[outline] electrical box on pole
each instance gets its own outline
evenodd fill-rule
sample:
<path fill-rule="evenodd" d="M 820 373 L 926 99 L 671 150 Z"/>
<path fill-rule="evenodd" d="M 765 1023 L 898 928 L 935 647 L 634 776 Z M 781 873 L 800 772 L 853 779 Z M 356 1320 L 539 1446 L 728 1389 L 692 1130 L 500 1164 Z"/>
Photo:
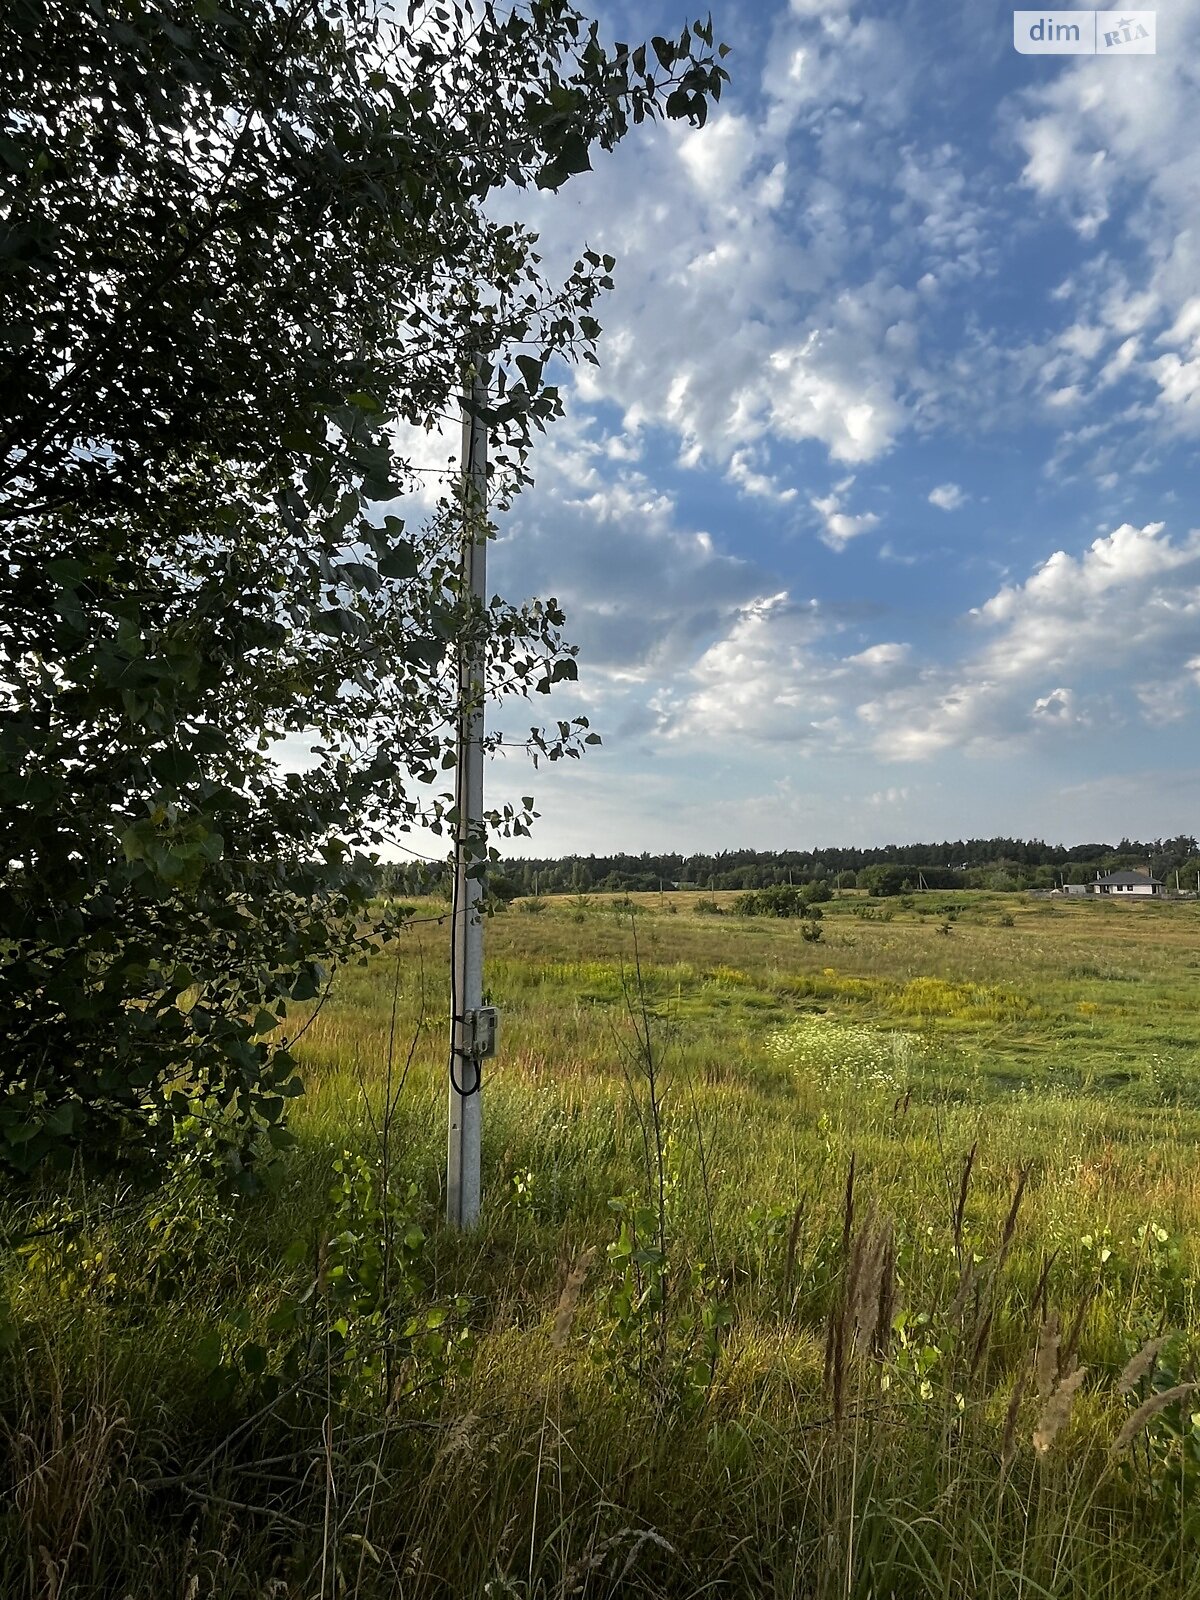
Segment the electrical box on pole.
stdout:
<path fill-rule="evenodd" d="M 465 1229 L 478 1220 L 481 1188 L 482 1061 L 495 1052 L 496 1011 L 482 1004 L 482 883 L 479 872 L 483 822 L 484 703 L 486 688 L 486 640 L 477 624 L 459 644 L 457 677 L 458 717 L 455 805 L 456 819 L 452 908 L 451 1031 L 448 1093 L 447 1222 Z M 464 591 L 483 609 L 486 605 L 487 480 L 486 387 L 474 358 L 464 398 L 462 461 L 462 575 Z"/>

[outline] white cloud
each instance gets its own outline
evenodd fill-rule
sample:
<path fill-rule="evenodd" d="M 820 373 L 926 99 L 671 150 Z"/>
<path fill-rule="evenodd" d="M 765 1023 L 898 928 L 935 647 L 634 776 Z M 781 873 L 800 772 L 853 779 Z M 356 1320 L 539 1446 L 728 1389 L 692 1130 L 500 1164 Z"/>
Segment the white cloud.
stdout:
<path fill-rule="evenodd" d="M 874 371 L 870 348 L 886 341 L 893 328 L 903 330 L 906 295 L 878 284 L 839 297 L 840 324 L 812 331 L 802 342 L 774 349 L 769 358 L 769 384 L 758 399 L 758 415 L 778 437 L 795 440 L 814 439 L 825 445 L 832 460 L 849 463 L 873 461 L 892 445 L 903 424 L 903 407 L 897 395 L 895 379 Z M 896 308 L 896 321 L 889 321 L 891 306 Z"/>
<path fill-rule="evenodd" d="M 812 647 L 829 629 L 814 603 L 798 604 L 785 592 L 759 597 L 739 610 L 727 632 L 700 655 L 678 689 L 663 695 L 658 702 L 664 732 L 671 738 L 703 737 L 707 742 L 730 738 L 787 742 L 836 738 L 838 697 L 826 680 L 827 672 Z"/>
<path fill-rule="evenodd" d="M 1134 336 L 1124 340 L 1104 364 L 1097 378 L 1097 383 L 1100 388 L 1107 388 L 1122 378 L 1132 369 L 1138 358 L 1141 350 L 1141 341 Z"/>
<path fill-rule="evenodd" d="M 753 451 L 816 443 L 836 463 L 877 461 L 923 420 L 938 391 L 926 347 L 946 286 L 986 270 L 995 257 L 986 200 L 951 146 L 940 141 L 927 148 L 895 136 L 920 94 L 918 63 L 901 26 L 888 18 L 853 16 L 826 4 L 776 15 L 760 86 L 767 112 L 747 110 L 757 86 L 750 83 L 701 130 L 649 125 L 571 186 L 563 199 L 526 195 L 520 203 L 540 235 L 549 273 L 578 252 L 581 214 L 594 244 L 617 256 L 616 290 L 605 305 L 601 369 L 581 369 L 571 380 L 580 400 L 621 407 L 627 425 L 663 425 L 676 436 L 682 466 L 723 471 L 747 494 L 786 494 Z M 939 287 L 933 296 L 913 286 L 926 278 Z"/>
<path fill-rule="evenodd" d="M 1069 688 L 1058 687 L 1035 700 L 1032 709 L 1032 716 L 1047 723 L 1054 723 L 1062 727 L 1071 725 L 1079 719 L 1075 710 L 1075 696 Z"/>
<path fill-rule="evenodd" d="M 1016 625 L 1031 615 L 1073 617 L 1086 607 L 1125 605 L 1130 608 L 1123 634 L 1136 634 L 1144 624 L 1146 603 L 1158 601 L 1158 590 L 1150 588 L 1154 582 L 1200 561 L 1200 531 L 1192 531 L 1179 546 L 1163 535 L 1164 523 L 1152 523 L 1140 528 L 1125 523 L 1108 536 L 1096 539 L 1082 557 L 1076 558 L 1059 549 L 1022 585 L 1006 585 L 976 612 L 986 620 Z M 1085 638 L 1094 638 L 1094 629 L 1088 629 Z"/>
<path fill-rule="evenodd" d="M 925 259 L 932 266 L 931 284 L 943 288 L 948 284 L 973 280 L 995 265 L 998 258 L 988 213 L 981 200 L 979 179 L 969 180 L 952 145 L 941 145 L 927 151 L 914 147 L 905 148 L 894 186 L 901 197 L 890 211 L 894 223 L 911 229 Z"/>
<path fill-rule="evenodd" d="M 730 112 L 725 112 L 713 117 L 705 127 L 683 133 L 679 143 L 679 155 L 684 168 L 698 191 L 709 200 L 720 201 L 732 198 L 738 191 L 746 171 L 756 155 L 754 132 L 745 118 Z"/>
<path fill-rule="evenodd" d="M 1053 408 L 1062 410 L 1073 407 L 1079 403 L 1082 398 L 1080 388 L 1076 385 L 1068 385 L 1052 391 L 1046 397 L 1046 403 Z"/>
<path fill-rule="evenodd" d="M 823 522 L 822 541 L 835 550 L 842 550 L 851 540 L 876 527 L 880 520 L 877 514 L 868 512 L 852 515 L 844 510 L 841 496 L 854 480 L 850 479 L 846 483 L 839 485 L 827 496 L 813 498 L 810 503 L 820 516 Z"/>
<path fill-rule="evenodd" d="M 798 492 L 794 486 L 781 487 L 773 476 L 758 469 L 762 453 L 750 448 L 734 451 L 730 459 L 728 470 L 728 477 L 747 494 L 779 504 L 787 504 L 796 499 Z"/>
<path fill-rule="evenodd" d="M 1058 550 L 1023 583 L 1006 585 L 971 614 L 991 636 L 981 648 L 953 665 L 925 668 L 918 680 L 864 702 L 858 709 L 879 754 L 901 759 L 922 759 L 954 746 L 981 751 L 1018 743 L 1040 727 L 1086 727 L 1096 714 L 1089 702 L 1119 701 L 1129 677 L 1145 678 L 1138 693 L 1143 710 L 1148 706 L 1147 685 L 1176 683 L 1200 630 L 1200 532 L 1192 532 L 1176 543 L 1164 535 L 1163 524 L 1124 525 L 1092 544 L 1079 558 Z"/>
<path fill-rule="evenodd" d="M 1094 398 L 1121 380 L 1133 380 L 1144 386 L 1153 404 L 1127 422 L 1146 421 L 1195 438 L 1200 432 L 1200 351 L 1196 347 L 1195 285 L 1200 275 L 1200 232 L 1196 231 L 1197 177 L 1194 130 L 1200 111 L 1200 84 L 1193 42 L 1200 24 L 1200 0 L 1176 0 L 1159 56 L 1121 61 L 1081 57 L 1016 98 L 1015 140 L 1024 157 L 1022 184 L 1065 216 L 1090 250 L 1061 292 L 1075 322 L 1060 338 L 1060 348 L 1075 360 L 1075 368 L 1061 378 L 1050 403 L 1077 405 Z M 1156 341 L 1166 351 L 1153 357 L 1146 346 Z"/>
<path fill-rule="evenodd" d="M 406 423 L 398 423 L 393 430 L 395 447 L 400 457 L 412 470 L 413 480 L 405 499 L 427 512 L 432 510 L 451 492 L 459 470 L 459 457 L 462 446 L 462 430 L 460 425 L 444 422 L 430 429 L 422 429 Z"/>
<path fill-rule="evenodd" d="M 880 642 L 846 658 L 849 665 L 860 666 L 872 669 L 887 670 L 895 667 L 909 659 L 911 655 L 911 647 L 908 643 L 892 642 Z"/>
<path fill-rule="evenodd" d="M 1105 343 L 1106 331 L 1100 327 L 1077 322 L 1071 325 L 1058 336 L 1058 342 L 1066 351 L 1085 360 L 1093 360 Z"/>
<path fill-rule="evenodd" d="M 959 485 L 951 482 L 936 486 L 928 495 L 928 501 L 936 507 L 947 512 L 952 512 L 962 507 L 967 501 L 969 497 Z"/>
<path fill-rule="evenodd" d="M 721 552 L 709 531 L 686 526 L 672 497 L 660 490 L 639 467 L 611 451 L 612 438 L 586 417 L 573 411 L 549 436 L 538 452 L 536 484 L 503 519 L 488 574 L 503 594 L 553 594 L 567 610 L 567 636 L 581 646 L 585 691 L 599 695 L 611 682 L 646 685 L 689 664 L 708 641 L 719 635 L 741 606 L 761 592 L 766 578 L 759 567 Z"/>
<path fill-rule="evenodd" d="M 909 645 L 886 640 L 844 655 L 840 647 L 849 624 L 813 601 L 802 602 L 783 591 L 761 596 L 739 609 L 725 632 L 657 700 L 661 731 L 670 742 L 693 738 L 717 745 L 723 742 L 806 746 L 826 754 L 860 748 L 863 741 L 855 725 L 854 706 L 865 694 L 910 680 L 914 676 Z"/>
<path fill-rule="evenodd" d="M 1076 556 L 1057 551 L 1023 582 L 1005 585 L 966 617 L 968 647 L 945 662 L 920 657 L 906 641 L 883 640 L 846 652 L 840 643 L 848 625 L 814 602 L 798 603 L 784 591 L 758 597 L 737 609 L 726 630 L 655 699 L 664 736 L 802 744 L 826 751 L 868 750 L 882 760 L 923 761 L 955 749 L 974 754 L 1011 752 L 1039 737 L 1079 737 L 1135 720 L 1168 721 L 1193 708 L 1200 688 L 1200 530 L 1173 542 L 1158 523 L 1140 528 L 1124 524 Z"/>
<path fill-rule="evenodd" d="M 895 9 L 877 0 L 777 0 L 752 16 L 751 45 L 734 57 L 735 79 L 707 127 L 645 126 L 559 196 L 522 196 L 552 282 L 586 242 L 617 256 L 616 292 L 602 304 L 601 368 L 574 371 L 564 384 L 572 416 L 537 449 L 537 488 L 506 519 L 492 569 L 502 592 L 557 594 L 583 651 L 580 695 L 627 764 L 638 837 L 676 840 L 683 816 L 719 817 L 727 838 L 808 818 L 816 791 L 838 827 L 871 829 L 884 806 L 932 829 L 927 801 L 959 755 L 1088 746 L 1093 761 L 1142 759 L 1142 740 L 1200 705 L 1200 557 L 1194 538 L 1147 521 L 1170 501 L 1142 471 L 1177 431 L 1200 436 L 1200 257 L 1194 129 L 1200 105 L 1196 51 L 1173 48 L 1152 61 L 1033 64 L 1006 101 L 989 100 L 996 62 L 955 49 L 979 31 L 931 3 Z M 995 764 L 986 786 L 945 784 L 939 815 L 950 830 L 988 806 L 1001 832 L 1041 781 L 1031 761 Z M 927 760 L 928 787 L 904 789 L 880 765 L 898 758 Z M 1063 549 L 1034 568 L 1027 540 L 1060 508 L 1071 521 L 1033 550 Z M 975 447 L 1009 479 L 992 493 L 973 474 Z M 772 761 L 804 773 L 786 804 L 778 803 Z M 1200 0 L 1177 0 L 1171 32 L 1194 31 Z M 812 575 L 824 575 L 844 607 L 805 600 Z M 962 508 L 990 500 L 987 551 Z M 599 785 L 582 792 L 599 813 L 625 802 Z M 998 516 L 1020 493 L 1021 527 L 1005 530 Z M 1061 450 L 1041 481 L 1029 449 Z M 692 762 L 686 793 L 660 776 Z M 1115 528 L 1143 494 L 1143 526 Z M 795 532 L 809 531 L 842 557 L 836 564 Z M 890 493 L 867 470 L 887 458 Z M 927 504 L 947 514 L 929 540 Z M 1061 766 L 1041 788 L 1056 802 Z M 1097 494 L 1117 512 L 1101 525 Z M 1104 532 L 1089 548 L 1079 529 Z"/>
<path fill-rule="evenodd" d="M 1152 725 L 1162 726 L 1181 721 L 1193 708 L 1193 696 L 1189 691 L 1195 686 L 1186 679 L 1172 679 L 1162 681 L 1149 681 L 1135 686 L 1135 693 L 1145 720 Z"/>
<path fill-rule="evenodd" d="M 891 564 L 910 567 L 916 565 L 922 558 L 911 552 L 900 552 L 896 550 L 890 541 L 885 541 L 879 548 L 878 554 L 880 561 Z"/>

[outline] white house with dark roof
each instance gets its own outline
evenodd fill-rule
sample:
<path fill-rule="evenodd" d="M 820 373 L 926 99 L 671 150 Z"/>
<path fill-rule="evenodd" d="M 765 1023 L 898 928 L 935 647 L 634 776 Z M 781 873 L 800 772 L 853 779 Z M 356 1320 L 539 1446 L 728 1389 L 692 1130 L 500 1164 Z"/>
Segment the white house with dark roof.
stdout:
<path fill-rule="evenodd" d="M 1123 898 L 1161 896 L 1164 892 L 1164 884 L 1147 872 L 1121 870 L 1097 877 L 1095 884 L 1087 886 L 1096 894 L 1117 896 Z"/>

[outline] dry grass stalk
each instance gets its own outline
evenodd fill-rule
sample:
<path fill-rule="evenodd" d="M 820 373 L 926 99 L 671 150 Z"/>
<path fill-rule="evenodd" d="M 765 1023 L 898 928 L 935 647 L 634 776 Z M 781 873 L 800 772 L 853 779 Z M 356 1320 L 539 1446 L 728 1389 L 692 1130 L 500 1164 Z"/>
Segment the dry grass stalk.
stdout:
<path fill-rule="evenodd" d="M 889 1219 L 885 1226 L 885 1241 L 882 1249 L 876 1309 L 875 1329 L 872 1344 L 873 1352 L 877 1360 L 882 1360 L 887 1352 L 897 1308 L 897 1282 L 895 1237 L 893 1224 Z"/>
<path fill-rule="evenodd" d="M 975 1282 L 975 1269 L 972 1257 L 968 1255 L 963 1262 L 955 1295 L 951 1305 L 949 1314 L 952 1321 L 961 1321 L 965 1311 L 971 1290 Z"/>
<path fill-rule="evenodd" d="M 971 1177 L 978 1150 L 977 1140 L 972 1146 L 964 1160 L 956 1206 L 953 1214 L 952 1227 L 955 1251 L 960 1260 L 962 1255 L 962 1238 L 966 1206 L 968 1198 Z"/>
<path fill-rule="evenodd" d="M 859 1301 L 865 1251 L 866 1228 L 851 1239 L 848 1231 L 852 1224 L 854 1160 L 852 1155 L 846 1190 L 844 1217 L 843 1249 L 847 1259 L 846 1274 L 840 1298 L 831 1310 L 827 1330 L 825 1354 L 825 1384 L 832 1394 L 834 1419 L 840 1423 L 844 1414 L 845 1381 L 848 1358 L 853 1348 L 857 1308 Z"/>
<path fill-rule="evenodd" d="M 878 1358 L 886 1349 L 890 1333 L 891 1311 L 895 1296 L 895 1253 L 893 1224 L 885 1218 L 875 1229 L 869 1243 L 866 1270 L 861 1290 L 856 1331 L 856 1342 L 859 1349 L 868 1350 Z"/>
<path fill-rule="evenodd" d="M 848 1169 L 844 1200 L 843 1231 L 843 1256 L 848 1258 L 854 1217 L 854 1192 L 856 1165 L 856 1153 L 852 1152 Z"/>
<path fill-rule="evenodd" d="M 824 1352 L 823 1377 L 823 1385 L 828 1390 L 831 1384 L 834 1368 L 836 1337 L 839 1317 L 835 1309 L 831 1309 L 827 1319 Z"/>
<path fill-rule="evenodd" d="M 1035 1376 L 1038 1396 L 1044 1402 L 1050 1398 L 1058 1376 L 1059 1365 L 1060 1320 L 1057 1311 L 1049 1314 L 1039 1330 L 1035 1356 Z"/>
<path fill-rule="evenodd" d="M 468 1411 L 454 1419 L 447 1431 L 435 1457 L 435 1467 L 454 1460 L 461 1456 L 473 1454 L 474 1445 L 474 1435 L 480 1419 L 476 1413 Z"/>
<path fill-rule="evenodd" d="M 981 1315 L 977 1304 L 976 1314 L 978 1318 L 975 1337 L 969 1367 L 970 1374 L 974 1376 L 979 1369 L 989 1348 L 990 1340 L 994 1317 L 994 1306 L 989 1301 Z"/>
<path fill-rule="evenodd" d="M 875 1209 L 872 1203 L 864 1225 L 853 1241 L 846 1296 L 848 1330 L 856 1348 L 861 1347 L 868 1329 L 874 1327 L 873 1304 L 878 1296 L 882 1266 L 880 1251 L 881 1237 L 877 1234 L 875 1222 Z"/>
<path fill-rule="evenodd" d="M 1032 1161 L 1019 1168 L 1018 1176 L 1002 1233 L 993 1273 L 998 1274 L 1006 1259 L 1014 1237 L 1018 1218 L 1024 1194 L 1032 1169 Z"/>
<path fill-rule="evenodd" d="M 832 1308 L 829 1314 L 826 1331 L 823 1378 L 825 1391 L 831 1395 L 834 1422 L 841 1422 L 844 1412 L 844 1318 L 840 1308 Z"/>
<path fill-rule="evenodd" d="M 827 1383 L 831 1383 L 835 1421 L 841 1422 L 844 1413 L 845 1390 L 848 1362 L 854 1350 L 867 1250 L 867 1239 L 872 1219 L 869 1215 L 867 1225 L 850 1239 L 844 1236 L 844 1248 L 848 1255 L 847 1271 L 840 1300 L 832 1313 L 826 1348 Z M 853 1216 L 853 1184 L 854 1162 L 852 1158 L 846 1194 L 845 1225 L 850 1226 Z"/>
<path fill-rule="evenodd" d="M 1111 1448 L 1111 1452 L 1114 1456 L 1125 1450 L 1141 1432 L 1150 1420 L 1176 1402 L 1190 1395 L 1196 1387 L 1195 1383 L 1190 1382 L 1175 1386 L 1152 1396 L 1142 1403 L 1127 1419 L 1117 1436 Z"/>
<path fill-rule="evenodd" d="M 569 1339 L 583 1286 L 595 1254 L 595 1247 L 591 1247 L 580 1254 L 567 1276 L 557 1304 L 554 1325 L 550 1337 L 551 1346 L 558 1350 L 563 1349 Z"/>
<path fill-rule="evenodd" d="M 958 1252 L 962 1265 L 959 1288 L 950 1315 L 959 1319 L 965 1336 L 965 1313 L 967 1298 L 972 1286 L 975 1291 L 974 1331 L 968 1370 L 973 1377 L 983 1364 L 989 1351 L 1000 1277 L 1014 1237 L 1023 1198 L 1032 1168 L 1032 1162 L 1020 1168 L 1002 1230 L 996 1255 L 984 1281 L 976 1275 L 970 1252 Z M 964 1171 L 964 1187 L 974 1156 L 974 1146 Z"/>
<path fill-rule="evenodd" d="M 1030 1304 L 1031 1314 L 1036 1315 L 1040 1304 L 1043 1319 L 1047 1318 L 1049 1314 L 1047 1299 L 1047 1288 L 1049 1273 L 1059 1253 L 1057 1248 L 1046 1257 Z"/>
<path fill-rule="evenodd" d="M 1028 1357 L 1017 1374 L 1007 1408 L 1001 1444 L 1001 1460 L 1002 1472 L 1007 1472 L 1016 1453 L 1017 1427 L 1021 1403 L 1028 1383 Z"/>
<path fill-rule="evenodd" d="M 1129 1361 L 1118 1378 L 1116 1387 L 1119 1392 L 1124 1393 L 1135 1389 L 1142 1380 L 1152 1373 L 1160 1351 L 1166 1340 L 1166 1334 L 1147 1340 L 1143 1346 Z"/>
<path fill-rule="evenodd" d="M 798 1253 L 800 1237 L 806 1209 L 806 1201 L 803 1196 L 796 1205 L 789 1233 L 786 1256 L 784 1282 L 786 1299 L 790 1301 Z"/>
<path fill-rule="evenodd" d="M 824 1375 L 826 1388 L 832 1393 L 834 1417 L 839 1422 L 844 1414 L 847 1375 L 853 1356 L 869 1354 L 879 1361 L 886 1355 L 897 1304 L 897 1289 L 894 1227 L 890 1219 L 878 1220 L 873 1205 L 860 1229 L 853 1236 L 848 1246 L 849 1256 L 841 1297 L 831 1312 L 826 1331 Z"/>
<path fill-rule="evenodd" d="M 84 1533 L 98 1506 L 118 1495 L 127 1478 L 130 1430 L 122 1413 L 97 1402 L 69 1412 L 56 1382 L 48 1403 L 22 1416 L 18 1429 L 0 1422 L 0 1458 L 7 1458 L 12 1473 L 11 1500 L 26 1548 L 26 1564 L 31 1572 L 40 1561 L 46 1572 L 45 1594 L 51 1598 L 74 1588 L 68 1581 L 69 1564 L 86 1545 Z"/>
<path fill-rule="evenodd" d="M 1081 1386 L 1087 1369 L 1083 1367 L 1077 1367 L 1062 1379 L 1047 1400 L 1036 1425 L 1032 1438 L 1034 1449 L 1039 1456 L 1045 1456 L 1059 1433 L 1068 1423 L 1076 1394 Z"/>

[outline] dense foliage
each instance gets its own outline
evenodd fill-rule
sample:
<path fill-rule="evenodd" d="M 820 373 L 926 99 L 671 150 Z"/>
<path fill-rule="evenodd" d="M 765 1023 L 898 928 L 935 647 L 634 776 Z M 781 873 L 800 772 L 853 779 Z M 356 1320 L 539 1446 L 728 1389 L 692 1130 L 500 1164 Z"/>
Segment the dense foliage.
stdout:
<path fill-rule="evenodd" d="M 556 187 L 647 116 L 701 120 L 723 77 L 705 25 L 651 49 L 608 48 L 567 0 L 502 10 L 361 0 L 240 0 L 227 7 L 156 0 L 12 0 L 0 16 L 0 382 L 6 397 L 0 486 L 0 1164 L 25 1171 L 73 1152 L 164 1146 L 193 1118 L 238 1162 L 258 1129 L 275 1134 L 298 1079 L 278 1026 L 291 1002 L 317 999 L 337 963 L 360 958 L 387 923 L 370 925 L 361 853 L 420 821 L 444 824 L 448 803 L 424 792 L 453 761 L 455 645 L 486 637 L 496 691 L 527 693 L 575 673 L 555 602 L 474 609 L 459 588 L 458 541 L 482 531 L 480 509 L 453 503 L 417 525 L 400 514 L 417 477 L 405 460 L 402 431 L 454 418 L 472 352 L 487 388 L 496 498 L 520 486 L 530 440 L 561 408 L 543 370 L 554 357 L 594 359 L 595 300 L 610 283 L 611 259 L 587 250 L 563 283 L 543 277 L 532 234 L 500 218 L 488 199 L 503 188 Z M 581 728 L 564 723 L 530 741 L 555 755 L 575 749 Z M 494 828 L 522 832 L 525 810 L 490 818 Z"/>
<path fill-rule="evenodd" d="M 734 901 L 733 910 L 736 915 L 787 918 L 801 917 L 816 921 L 821 920 L 820 902 L 830 900 L 831 893 L 823 879 L 798 886 L 787 884 L 740 892 Z"/>

